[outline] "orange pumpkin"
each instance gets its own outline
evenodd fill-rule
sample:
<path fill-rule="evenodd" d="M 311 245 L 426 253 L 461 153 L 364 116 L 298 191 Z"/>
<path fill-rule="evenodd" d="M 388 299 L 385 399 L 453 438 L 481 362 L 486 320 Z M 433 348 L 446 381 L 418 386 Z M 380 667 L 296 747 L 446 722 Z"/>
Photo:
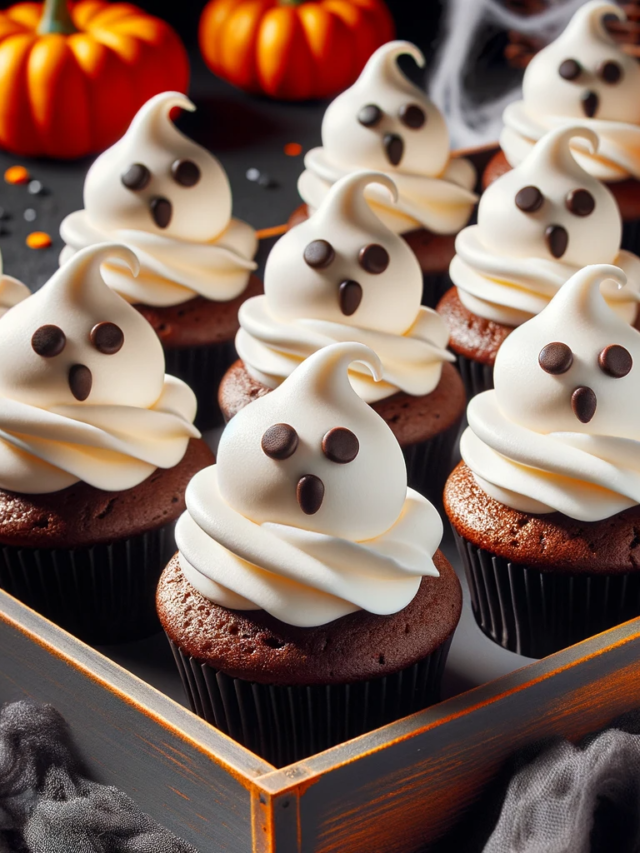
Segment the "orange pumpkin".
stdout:
<path fill-rule="evenodd" d="M 79 157 L 108 147 L 123 134 L 135 113 L 151 96 L 168 89 L 186 92 L 189 78 L 189 66 L 186 51 L 178 36 L 168 24 L 127 3 L 109 3 L 102 0 L 82 0 L 68 7 L 66 0 L 47 0 L 44 4 L 31 2 L 19 3 L 0 13 L 0 147 L 25 156 L 46 156 L 65 159 Z"/>
<path fill-rule="evenodd" d="M 265 93 L 276 98 L 294 100 L 331 97 L 354 82 L 374 50 L 394 37 L 394 25 L 389 11 L 382 0 L 211 0 L 205 8 L 200 21 L 199 39 L 202 55 L 213 72 L 244 90 Z"/>

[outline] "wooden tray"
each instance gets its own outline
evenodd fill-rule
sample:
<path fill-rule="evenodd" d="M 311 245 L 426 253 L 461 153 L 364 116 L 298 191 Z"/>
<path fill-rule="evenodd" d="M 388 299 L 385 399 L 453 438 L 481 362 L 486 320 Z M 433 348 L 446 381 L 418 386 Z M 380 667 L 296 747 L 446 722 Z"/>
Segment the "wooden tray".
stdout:
<path fill-rule="evenodd" d="M 151 686 L 0 591 L 0 701 L 27 697 L 54 705 L 68 721 L 88 767 L 96 780 L 122 788 L 148 813 L 204 853 L 417 853 L 440 837 L 459 820 L 516 749 L 545 737 L 558 734 L 576 740 L 640 704 L 640 618 L 442 703 L 427 710 L 284 769 L 275 769 Z"/>

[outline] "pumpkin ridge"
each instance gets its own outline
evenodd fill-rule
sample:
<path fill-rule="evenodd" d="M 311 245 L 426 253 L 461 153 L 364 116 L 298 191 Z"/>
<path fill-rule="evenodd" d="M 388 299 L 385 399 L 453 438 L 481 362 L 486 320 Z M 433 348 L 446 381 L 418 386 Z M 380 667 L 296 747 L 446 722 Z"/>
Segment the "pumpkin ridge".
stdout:
<path fill-rule="evenodd" d="M 6 86 L 10 101 L 0 104 L 0 143 L 10 149 L 24 145 L 30 151 L 35 150 L 33 143 L 37 136 L 37 130 L 31 113 L 29 95 L 26 83 L 25 70 L 28 65 L 31 50 L 36 39 L 32 33 L 24 33 L 11 36 L 0 43 L 0 87 L 9 79 L 18 78 L 18 86 Z M 19 129 L 19 139 L 12 138 L 12 131 L 15 132 L 16 125 Z"/>

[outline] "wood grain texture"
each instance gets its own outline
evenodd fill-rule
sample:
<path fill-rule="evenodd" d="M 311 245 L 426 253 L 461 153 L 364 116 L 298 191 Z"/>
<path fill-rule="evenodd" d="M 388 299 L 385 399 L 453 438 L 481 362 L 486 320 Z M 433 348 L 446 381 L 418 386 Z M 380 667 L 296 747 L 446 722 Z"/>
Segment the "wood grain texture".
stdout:
<path fill-rule="evenodd" d="M 457 823 L 515 750 L 555 734 L 577 740 L 623 713 L 640 705 L 640 620 L 636 620 L 416 715 L 296 765 L 263 777 L 260 784 L 273 794 L 269 800 L 274 817 L 284 796 L 298 795 L 299 806 L 286 823 L 272 820 L 273 841 L 268 853 L 371 853 L 418 853 Z"/>
<path fill-rule="evenodd" d="M 273 768 L 177 704 L 0 591 L 0 702 L 25 698 L 52 703 L 70 725 L 74 739 L 92 775 L 97 781 L 118 786 L 133 798 L 142 809 L 204 853 L 248 853 L 252 850 L 251 793 L 257 778 Z"/>

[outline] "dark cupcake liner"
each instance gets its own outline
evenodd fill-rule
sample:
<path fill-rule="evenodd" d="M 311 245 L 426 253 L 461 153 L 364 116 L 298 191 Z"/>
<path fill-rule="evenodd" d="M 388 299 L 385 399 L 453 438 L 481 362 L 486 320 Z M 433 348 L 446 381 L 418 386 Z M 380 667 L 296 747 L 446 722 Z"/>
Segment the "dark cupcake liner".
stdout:
<path fill-rule="evenodd" d="M 633 221 L 623 222 L 622 237 L 621 248 L 632 252 L 635 254 L 640 254 L 640 220 L 631 220 Z"/>
<path fill-rule="evenodd" d="M 493 376 L 493 365 L 484 364 L 480 362 L 470 359 L 455 352 L 457 365 L 459 371 L 463 382 L 468 400 L 476 395 L 494 387 Z"/>
<path fill-rule="evenodd" d="M 438 304 L 447 291 L 454 285 L 447 271 L 442 273 L 423 273 L 423 291 L 421 303 L 425 306 L 435 309 Z"/>
<path fill-rule="evenodd" d="M 438 701 L 443 671 L 451 642 L 450 637 L 442 646 L 416 664 L 389 676 L 350 684 L 318 686 L 278 686 L 255 683 L 231 677 L 185 654 L 176 644 L 169 640 L 190 706 L 194 713 L 277 767 L 283 767 L 423 709 Z"/>
<path fill-rule="evenodd" d="M 454 457 L 460 425 L 460 420 L 447 429 L 427 441 L 408 446 L 402 448 L 407 469 L 408 485 L 422 494 L 437 506 L 441 505 L 444 488 L 446 480 L 458 461 Z"/>
<path fill-rule="evenodd" d="M 161 630 L 155 607 L 155 593 L 160 574 L 175 550 L 174 525 L 170 524 L 159 529 L 111 543 L 76 549 L 32 549 L 0 545 L 0 588 L 87 643 L 104 644 L 132 641 L 149 636 Z"/>
<path fill-rule="evenodd" d="M 218 402 L 218 387 L 227 369 L 238 358 L 233 340 L 210 345 L 176 349 L 165 349 L 166 373 L 176 376 L 188 384 L 196 395 L 198 402 L 198 409 L 195 422 L 199 429 L 208 429 L 221 425 L 224 421 Z"/>
<path fill-rule="evenodd" d="M 453 530 L 468 581 L 473 612 L 480 629 L 496 643 L 509 650 L 533 658 L 541 658 L 593 636 L 640 615 L 640 572 L 611 575 L 589 574 L 571 574 L 549 571 L 545 572 L 512 563 L 472 544 Z"/>

